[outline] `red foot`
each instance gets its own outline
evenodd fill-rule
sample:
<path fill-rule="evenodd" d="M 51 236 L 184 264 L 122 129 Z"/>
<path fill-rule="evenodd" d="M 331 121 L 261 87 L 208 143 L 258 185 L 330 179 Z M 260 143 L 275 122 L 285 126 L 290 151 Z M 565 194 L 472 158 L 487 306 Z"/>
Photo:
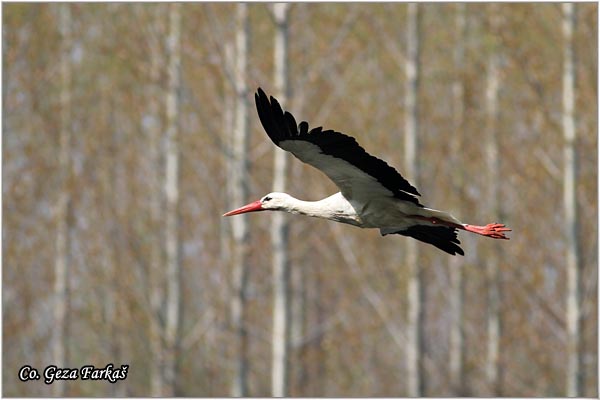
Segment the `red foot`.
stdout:
<path fill-rule="evenodd" d="M 465 224 L 464 226 L 465 230 L 479 234 L 485 236 L 497 239 L 504 239 L 509 240 L 509 238 L 505 236 L 503 232 L 512 231 L 503 224 L 493 223 L 485 226 L 477 226 Z"/>

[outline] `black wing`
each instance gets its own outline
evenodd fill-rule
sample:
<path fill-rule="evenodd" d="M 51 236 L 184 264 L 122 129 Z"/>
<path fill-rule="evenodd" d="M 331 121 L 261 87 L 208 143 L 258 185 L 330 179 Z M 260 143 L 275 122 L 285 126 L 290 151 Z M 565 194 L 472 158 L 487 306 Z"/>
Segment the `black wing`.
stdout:
<path fill-rule="evenodd" d="M 369 154 L 358 144 L 354 138 L 332 130 L 324 130 L 320 127 L 309 130 L 308 122 L 302 121 L 298 126 L 292 114 L 283 111 L 276 99 L 271 96 L 270 101 L 262 89 L 258 88 L 255 98 L 258 114 L 266 133 L 277 146 L 291 153 L 300 160 L 317 168 L 327 175 L 340 189 L 345 197 L 349 199 L 353 198 L 368 201 L 369 197 L 384 196 L 390 196 L 422 206 L 418 201 L 419 192 L 393 168 L 384 161 Z"/>
<path fill-rule="evenodd" d="M 411 237 L 434 246 L 452 255 L 459 254 L 464 256 L 464 252 L 460 246 L 459 247 L 460 242 L 457 237 L 457 230 L 451 227 L 416 225 L 404 230 L 395 232 L 394 233 Z"/>

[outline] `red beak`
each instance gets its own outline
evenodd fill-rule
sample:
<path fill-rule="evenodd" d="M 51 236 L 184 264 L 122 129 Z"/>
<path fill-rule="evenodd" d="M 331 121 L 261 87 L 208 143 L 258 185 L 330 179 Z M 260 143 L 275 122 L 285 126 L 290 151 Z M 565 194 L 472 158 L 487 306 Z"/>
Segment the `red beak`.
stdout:
<path fill-rule="evenodd" d="M 251 212 L 259 211 L 263 210 L 262 205 L 260 200 L 251 203 L 237 209 L 235 209 L 224 214 L 222 215 L 225 216 L 231 216 L 244 213 Z"/>

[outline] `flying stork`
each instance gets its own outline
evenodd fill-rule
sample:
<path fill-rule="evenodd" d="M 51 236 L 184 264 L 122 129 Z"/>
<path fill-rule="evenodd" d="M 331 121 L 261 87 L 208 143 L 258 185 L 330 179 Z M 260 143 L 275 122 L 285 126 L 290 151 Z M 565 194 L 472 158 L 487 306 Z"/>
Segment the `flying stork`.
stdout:
<path fill-rule="evenodd" d="M 418 200 L 419 192 L 393 168 L 383 161 L 367 153 L 354 138 L 332 130 L 323 130 L 321 126 L 310 130 L 307 122 L 303 121 L 298 124 L 292 114 L 283 110 L 277 100 L 271 96 L 270 100 L 262 89 L 258 88 L 255 99 L 258 115 L 266 132 L 275 145 L 291 153 L 298 159 L 319 169 L 339 187 L 339 192 L 319 201 L 302 201 L 284 193 L 272 192 L 256 201 L 226 213 L 222 216 L 231 216 L 244 213 L 267 210 L 280 211 L 327 219 L 364 228 L 379 228 L 381 235 L 398 234 L 411 237 L 434 246 L 452 255 L 464 255 L 457 236 L 457 228 L 495 239 L 509 239 L 503 232 L 511 231 L 504 224 L 494 223 L 483 226 L 464 224 L 448 213 L 425 207 Z"/>

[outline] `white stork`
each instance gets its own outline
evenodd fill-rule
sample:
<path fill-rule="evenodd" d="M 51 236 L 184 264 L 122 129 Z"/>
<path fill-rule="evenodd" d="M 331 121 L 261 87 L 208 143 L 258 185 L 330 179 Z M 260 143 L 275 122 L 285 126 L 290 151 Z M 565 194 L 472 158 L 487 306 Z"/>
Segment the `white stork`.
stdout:
<path fill-rule="evenodd" d="M 494 223 L 483 226 L 464 224 L 448 213 L 424 207 L 416 198 L 421 194 L 393 168 L 383 161 L 369 154 L 351 137 L 332 130 L 323 131 L 321 126 L 310 130 L 307 122 L 303 121 L 298 125 L 290 112 L 284 112 L 276 99 L 272 97 L 268 98 L 262 89 L 258 88 L 255 98 L 259 118 L 267 134 L 277 146 L 292 153 L 296 158 L 319 169 L 337 185 L 341 191 L 319 201 L 302 201 L 284 193 L 272 192 L 256 201 L 223 214 L 229 216 L 243 213 L 267 210 L 282 211 L 327 219 L 366 228 L 379 228 L 382 235 L 397 234 L 408 236 L 432 245 L 452 255 L 464 254 L 457 236 L 457 228 L 496 239 L 509 239 L 503 232 L 511 231 L 504 224 Z"/>

